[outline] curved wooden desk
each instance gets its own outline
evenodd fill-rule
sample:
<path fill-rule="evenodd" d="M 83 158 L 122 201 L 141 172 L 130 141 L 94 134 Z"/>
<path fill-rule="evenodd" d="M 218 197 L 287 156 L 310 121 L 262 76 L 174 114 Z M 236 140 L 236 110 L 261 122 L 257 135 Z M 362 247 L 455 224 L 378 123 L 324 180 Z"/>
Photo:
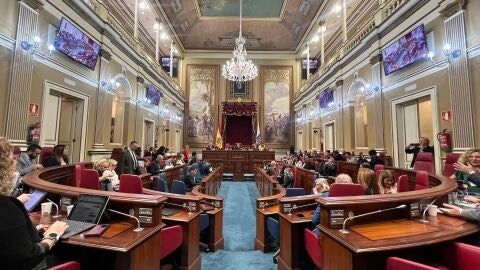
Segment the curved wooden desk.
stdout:
<path fill-rule="evenodd" d="M 191 193 L 201 199 L 200 207 L 209 208 L 214 208 L 204 212 L 209 215 L 209 221 L 210 225 L 208 235 L 209 240 L 207 244 L 209 249 L 214 251 L 219 249 L 223 249 L 224 245 L 223 230 L 223 197 L 216 195 L 219 189 L 223 178 L 223 167 L 217 168 L 203 179 L 200 184 L 194 187 Z"/>
<path fill-rule="evenodd" d="M 432 188 L 395 194 L 342 197 L 334 197 L 322 198 L 315 195 L 284 198 L 279 199 L 280 205 L 279 210 L 281 237 L 280 245 L 281 251 L 278 259 L 279 269 L 300 269 L 300 261 L 306 258 L 303 237 L 303 229 L 312 227 L 311 214 L 316 206 L 311 204 L 313 200 L 321 204 L 321 223 L 318 227 L 321 231 L 320 242 L 322 247 L 323 269 L 384 269 L 387 256 L 413 257 L 418 256 L 425 258 L 436 259 L 432 255 L 441 246 L 460 237 L 474 233 L 480 230 L 478 225 L 456 218 L 440 215 L 436 217 L 429 217 L 430 223 L 424 224 L 419 222 L 422 213 L 423 207 L 437 199 L 436 203 L 449 202 L 449 194 L 457 189 L 457 184 L 446 177 L 434 175 L 429 175 L 429 180 Z M 348 222 L 349 234 L 344 234 L 338 231 L 347 217 L 399 206 L 406 204 L 405 208 L 359 218 Z M 389 167 L 395 175 L 408 174 L 411 188 L 415 186 L 415 172 L 408 170 L 393 168 Z M 296 210 L 291 210 L 294 206 L 300 207 Z"/>
<path fill-rule="evenodd" d="M 82 261 L 82 267 L 95 268 L 107 266 L 116 269 L 160 269 L 160 254 L 161 236 L 160 231 L 165 225 L 162 221 L 161 210 L 166 198 L 159 195 L 131 194 L 85 189 L 67 185 L 73 182 L 74 166 L 64 166 L 43 169 L 39 172 L 34 171 L 26 175 L 23 180 L 26 185 L 32 188 L 48 191 L 48 197 L 54 201 L 58 202 L 60 197 L 70 197 L 73 201 L 82 193 L 105 195 L 110 196 L 108 208 L 127 213 L 132 209 L 136 217 L 143 216 L 148 222 L 141 223 L 145 230 L 138 232 L 133 232 L 133 227 L 112 238 L 93 237 L 83 238 L 78 235 L 72 237 L 65 241 L 62 240 L 54 250 L 68 258 Z M 47 222 L 39 218 L 32 217 L 33 223 Z M 122 217 L 121 221 L 132 223 L 136 227 L 136 223 Z M 111 220 L 115 223 L 121 220 Z M 117 218 L 117 214 L 111 216 Z M 98 260 L 101 256 L 102 260 Z"/>

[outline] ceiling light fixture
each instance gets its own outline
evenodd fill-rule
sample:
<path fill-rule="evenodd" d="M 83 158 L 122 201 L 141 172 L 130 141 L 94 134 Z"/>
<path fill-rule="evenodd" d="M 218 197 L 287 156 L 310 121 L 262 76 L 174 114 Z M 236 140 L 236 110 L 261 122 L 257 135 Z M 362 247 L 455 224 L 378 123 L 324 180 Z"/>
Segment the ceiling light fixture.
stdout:
<path fill-rule="evenodd" d="M 148 4 L 147 6 L 146 2 L 140 2 L 139 4 L 139 8 L 142 10 L 148 9 Z"/>
<path fill-rule="evenodd" d="M 239 36 L 235 40 L 235 47 L 233 53 L 233 58 L 225 63 L 222 68 L 222 74 L 227 80 L 234 81 L 239 83 L 252 80 L 258 76 L 258 72 L 256 67 L 251 60 L 247 60 L 247 54 L 245 46 L 246 40 L 242 35 L 242 0 L 240 0 L 240 25 Z"/>
<path fill-rule="evenodd" d="M 338 4 L 333 7 L 333 12 L 335 13 L 339 13 L 342 9 L 341 5 Z"/>

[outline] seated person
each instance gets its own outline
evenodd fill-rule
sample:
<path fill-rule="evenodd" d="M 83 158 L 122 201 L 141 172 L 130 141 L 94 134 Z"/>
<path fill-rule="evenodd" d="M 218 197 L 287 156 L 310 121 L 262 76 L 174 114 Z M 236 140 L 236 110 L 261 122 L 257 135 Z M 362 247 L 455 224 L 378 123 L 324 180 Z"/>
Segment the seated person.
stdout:
<path fill-rule="evenodd" d="M 189 173 L 184 177 L 185 189 L 187 192 L 191 192 L 194 186 L 196 186 L 198 183 L 196 181 L 195 177 L 197 173 L 197 168 L 193 167 L 191 167 Z"/>
<path fill-rule="evenodd" d="M 46 167 L 50 167 L 63 165 L 67 165 L 68 163 L 68 158 L 66 154 L 65 153 L 65 145 L 59 144 L 54 146 L 53 151 L 54 155 L 52 156 L 48 156 L 43 162 L 43 166 Z"/>
<path fill-rule="evenodd" d="M 114 159 L 109 159 L 109 166 L 110 166 L 109 170 L 112 175 L 113 173 L 113 176 L 109 177 L 112 187 L 114 191 L 118 191 L 120 186 L 119 177 L 115 170 L 117 166 L 118 162 Z M 108 172 L 104 172 L 104 175 L 109 174 Z"/>
<path fill-rule="evenodd" d="M 197 154 L 194 150 L 194 153 L 193 151 L 190 159 L 188 163 L 188 165 L 192 165 L 198 162 Z"/>
<path fill-rule="evenodd" d="M 177 159 L 175 163 L 176 167 L 178 165 L 185 165 L 184 159 L 184 155 L 183 154 L 179 154 Z"/>
<path fill-rule="evenodd" d="M 369 162 L 364 162 L 360 164 L 360 168 L 363 168 L 372 169 L 372 168 Z"/>
<path fill-rule="evenodd" d="M 45 225 L 34 226 L 29 218 L 20 196 L 18 199 L 5 193 L 10 193 L 13 183 L 15 168 L 15 162 L 13 152 L 13 148 L 8 140 L 0 137 L 0 178 L 0 211 L 4 217 L 0 223 L 0 258 L 2 258 L 2 269 L 42 269 L 53 266 L 50 260 L 46 260 L 47 254 L 55 244 L 60 236 L 64 233 L 68 226 L 63 222 L 57 221 L 47 228 Z M 42 237 L 40 230 L 45 230 Z"/>
<path fill-rule="evenodd" d="M 340 151 L 335 150 L 333 153 L 334 160 L 337 161 L 344 161 L 344 157 L 338 152 Z"/>
<path fill-rule="evenodd" d="M 339 174 L 335 179 L 335 183 L 352 183 L 352 180 L 350 176 L 346 174 Z M 316 209 L 313 214 L 312 218 L 312 222 L 316 227 L 319 223 L 320 225 L 320 217 L 321 207 L 319 203 Z M 320 230 L 317 228 L 316 228 L 312 231 L 318 235 L 320 235 Z"/>
<path fill-rule="evenodd" d="M 293 173 L 292 169 L 288 167 L 286 168 L 285 168 L 284 172 L 283 187 L 286 188 L 292 188 L 294 184 Z"/>
<path fill-rule="evenodd" d="M 150 169 L 150 173 L 153 175 L 157 175 L 161 172 L 160 171 L 165 169 L 165 163 L 164 159 L 162 155 L 158 155 L 156 159 L 152 162 Z"/>
<path fill-rule="evenodd" d="M 455 173 L 449 178 L 456 180 L 461 183 L 459 184 L 461 189 L 466 190 L 472 192 L 480 192 L 480 188 L 477 184 L 467 180 L 470 174 L 457 169 L 457 167 L 461 166 L 467 168 L 468 168 L 468 172 L 472 171 L 473 173 L 480 174 L 480 149 L 471 149 L 466 151 L 462 154 L 458 160 L 457 164 L 453 165 L 456 169 Z"/>
<path fill-rule="evenodd" d="M 356 157 L 354 156 L 349 152 L 345 152 L 344 157 L 345 157 L 345 161 L 351 163 L 358 163 L 358 161 Z"/>
<path fill-rule="evenodd" d="M 327 179 L 323 178 L 317 178 L 315 181 L 315 186 L 312 191 L 314 195 L 320 195 L 323 197 L 328 197 L 329 191 L 329 185 Z"/>
<path fill-rule="evenodd" d="M 165 164 L 165 169 L 166 169 L 170 168 L 174 166 L 170 154 L 167 153 L 166 155 Z"/>
<path fill-rule="evenodd" d="M 360 152 L 358 158 L 358 163 L 360 164 L 364 163 L 368 163 L 369 162 L 365 157 L 363 153 L 364 152 Z"/>
<path fill-rule="evenodd" d="M 97 171 L 99 175 L 100 189 L 106 191 L 113 191 L 113 188 L 111 178 L 115 176 L 114 175 L 110 169 L 110 165 L 109 160 L 105 159 L 101 159 L 94 163 L 94 169 L 97 170 Z"/>
<path fill-rule="evenodd" d="M 440 209 L 444 212 L 450 215 L 463 218 L 467 220 L 475 222 L 480 223 L 480 208 L 471 208 L 463 209 L 459 207 L 452 205 L 443 203 L 443 206 L 447 208 Z M 471 172 L 468 177 L 468 181 L 477 182 L 475 183 L 480 183 L 480 174 L 477 174 L 472 171 Z M 465 196 L 464 199 L 469 202 L 479 204 L 480 202 L 478 198 L 471 196 Z M 470 173 L 465 167 L 463 172 Z"/>
<path fill-rule="evenodd" d="M 383 170 L 380 175 L 380 190 L 381 194 L 390 194 L 397 193 L 397 186 L 395 180 L 390 170 Z"/>
<path fill-rule="evenodd" d="M 380 188 L 376 179 L 376 174 L 373 170 L 365 168 L 360 168 L 358 172 L 357 181 L 357 182 L 363 186 L 365 193 L 365 195 L 371 195 L 380 194 Z"/>
<path fill-rule="evenodd" d="M 28 173 L 36 169 L 40 169 L 43 168 L 43 164 L 36 164 L 36 160 L 40 153 L 42 149 L 39 145 L 35 144 L 32 144 L 27 147 L 27 151 L 21 154 L 17 161 L 16 168 L 17 170 L 20 174 L 20 176 L 23 176 Z"/>
<path fill-rule="evenodd" d="M 327 159 L 327 160 L 320 168 L 320 175 L 327 176 L 335 176 L 336 174 L 336 164 L 334 158 L 331 157 Z"/>
<path fill-rule="evenodd" d="M 373 168 L 378 164 L 383 165 L 383 161 L 377 156 L 377 154 L 376 150 L 373 149 L 368 152 L 370 156 L 370 164 L 371 168 Z"/>
<path fill-rule="evenodd" d="M 311 158 L 307 158 L 306 160 L 303 168 L 307 170 L 315 170 L 315 167 L 312 159 Z"/>

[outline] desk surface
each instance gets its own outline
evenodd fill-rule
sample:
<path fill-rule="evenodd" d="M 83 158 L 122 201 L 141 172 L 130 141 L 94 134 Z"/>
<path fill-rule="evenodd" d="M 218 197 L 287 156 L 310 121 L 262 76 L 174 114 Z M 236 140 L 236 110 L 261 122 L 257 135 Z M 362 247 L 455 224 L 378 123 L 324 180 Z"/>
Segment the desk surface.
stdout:
<path fill-rule="evenodd" d="M 298 210 L 292 211 L 292 214 L 290 215 L 284 213 L 280 213 L 280 215 L 293 224 L 299 223 L 303 223 L 307 222 L 311 224 L 312 220 L 313 213 L 315 209 L 301 209 L 303 210 Z"/>
<path fill-rule="evenodd" d="M 166 224 L 162 224 L 152 227 L 145 227 L 141 232 L 134 232 L 135 226 L 111 238 L 93 237 L 83 237 L 79 234 L 73 236 L 66 240 L 60 240 L 61 243 L 107 250 L 121 252 L 128 252 L 135 247 L 162 229 Z M 63 220 L 67 218 L 63 214 L 59 219 L 54 219 L 49 216 L 42 216 L 39 214 L 35 213 L 30 215 L 33 224 L 51 224 L 57 220 Z M 116 220 L 117 222 L 126 220 Z"/>
<path fill-rule="evenodd" d="M 347 234 L 343 234 L 336 229 L 330 229 L 320 225 L 318 226 L 321 231 L 355 253 L 395 250 L 400 249 L 428 245 L 447 241 L 474 233 L 480 230 L 479 225 L 461 220 L 457 218 L 443 215 L 439 215 L 435 217 L 428 216 L 429 224 L 420 223 L 418 219 L 414 220 L 393 220 L 375 223 L 358 225 L 351 228 Z M 408 227 L 411 222 L 415 222 L 415 226 L 411 226 L 416 228 L 420 227 L 424 228 L 423 233 L 413 232 L 408 236 Z M 377 230 L 383 230 L 383 236 L 376 236 L 371 232 L 366 231 L 369 227 Z M 393 230 L 389 231 L 392 226 L 397 226 L 399 230 L 403 230 L 403 234 L 400 236 L 398 231 Z M 379 240 L 371 240 L 365 236 L 372 237 Z M 359 230 L 362 234 L 355 232 Z"/>
<path fill-rule="evenodd" d="M 280 208 L 279 204 L 274 204 L 276 205 L 273 205 L 266 207 L 262 209 L 263 208 L 257 208 L 257 211 L 261 212 L 263 214 L 269 216 L 267 215 L 271 215 L 278 214 L 279 212 L 279 208 Z"/>

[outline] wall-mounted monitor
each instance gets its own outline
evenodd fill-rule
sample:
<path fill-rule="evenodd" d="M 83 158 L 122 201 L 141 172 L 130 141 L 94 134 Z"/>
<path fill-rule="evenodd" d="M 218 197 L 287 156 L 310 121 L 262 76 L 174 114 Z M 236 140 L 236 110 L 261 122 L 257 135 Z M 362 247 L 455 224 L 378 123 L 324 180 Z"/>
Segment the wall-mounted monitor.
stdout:
<path fill-rule="evenodd" d="M 320 106 L 320 108 L 324 109 L 329 107 L 333 104 L 334 100 L 334 93 L 333 89 L 329 88 L 327 88 L 319 93 L 318 97 Z"/>
<path fill-rule="evenodd" d="M 387 47 L 382 51 L 382 56 L 385 75 L 388 75 L 405 67 L 423 58 L 427 57 L 428 53 L 427 43 L 425 38 L 424 25 L 422 24 L 417 27 Z"/>
<path fill-rule="evenodd" d="M 55 49 L 59 51 L 78 62 L 93 70 L 95 69 L 96 64 L 98 57 L 100 49 L 100 45 L 94 41 L 65 18 L 62 18 L 61 20 L 59 29 L 55 39 L 54 45 Z"/>
<path fill-rule="evenodd" d="M 161 65 L 165 72 L 166 71 L 168 74 L 170 71 L 170 57 L 168 56 L 163 56 L 165 57 L 161 57 Z M 178 59 L 177 57 L 173 57 L 173 72 L 172 76 L 175 77 L 177 77 L 178 63 Z"/>
<path fill-rule="evenodd" d="M 318 68 L 318 59 L 312 58 L 310 58 L 310 72 L 311 74 L 316 72 Z M 302 79 L 307 79 L 307 59 L 305 58 L 306 59 L 301 59 L 302 71 Z"/>
<path fill-rule="evenodd" d="M 160 99 L 162 95 L 159 89 L 154 86 L 155 85 L 151 85 L 147 88 L 146 93 L 146 97 L 149 102 L 154 105 L 159 105 Z"/>

